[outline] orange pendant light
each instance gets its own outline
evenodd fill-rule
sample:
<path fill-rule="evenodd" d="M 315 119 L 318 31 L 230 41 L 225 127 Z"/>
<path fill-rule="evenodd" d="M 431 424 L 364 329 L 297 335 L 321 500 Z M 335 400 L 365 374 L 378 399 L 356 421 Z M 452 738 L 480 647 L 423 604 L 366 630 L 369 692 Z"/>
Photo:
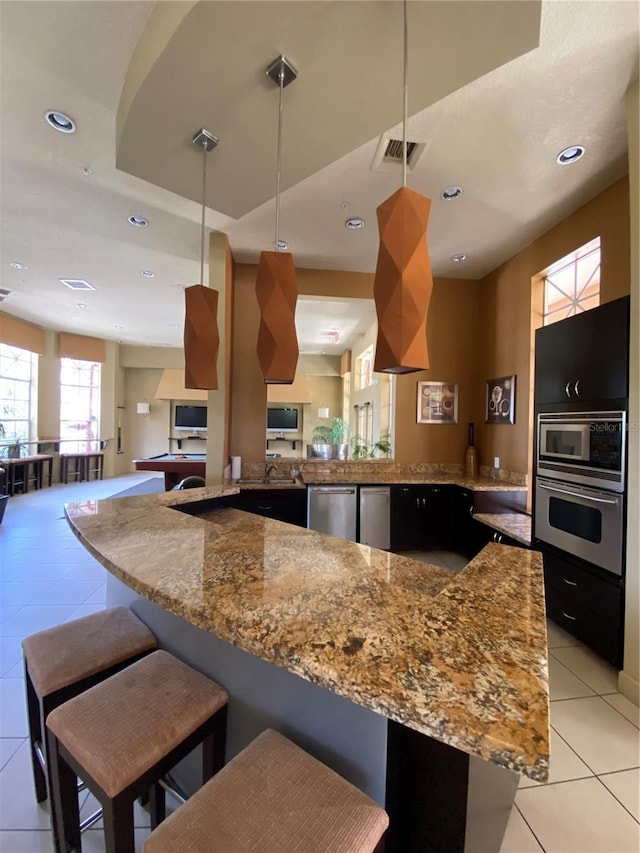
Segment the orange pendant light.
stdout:
<path fill-rule="evenodd" d="M 219 335 L 217 323 L 217 315 L 219 292 L 203 285 L 204 276 L 205 228 L 206 192 L 206 173 L 207 153 L 215 148 L 218 143 L 217 138 L 203 128 L 193 137 L 193 143 L 203 149 L 202 207 L 201 230 L 201 249 L 200 284 L 185 288 L 185 314 L 184 337 L 185 365 L 185 387 L 191 389 L 218 390 L 217 365 L 219 346 Z"/>
<path fill-rule="evenodd" d="M 292 384 L 295 378 L 299 352 L 295 323 L 295 313 L 298 290 L 292 253 L 263 251 L 260 256 L 256 289 L 261 315 L 258 337 L 257 352 L 265 383 L 274 384 Z"/>
<path fill-rule="evenodd" d="M 380 242 L 374 284 L 374 297 L 378 320 L 378 332 L 374 368 L 376 372 L 405 373 L 428 369 L 429 363 L 426 330 L 426 322 L 433 284 L 426 234 L 431 204 L 429 199 L 403 186 L 377 208 Z"/>
<path fill-rule="evenodd" d="M 374 296 L 378 321 L 378 329 L 374 371 L 401 374 L 427 369 L 429 364 L 426 329 L 428 311 L 433 285 L 431 267 L 426 237 L 431 200 L 407 188 L 407 161 L 408 45 L 407 0 L 404 1 L 403 138 L 403 186 L 377 208 L 380 242 L 374 284 Z"/>
<path fill-rule="evenodd" d="M 261 314 L 257 345 L 257 354 L 264 380 L 268 384 L 292 384 L 295 378 L 299 351 L 295 322 L 295 313 L 298 291 L 293 255 L 289 252 L 277 251 L 282 247 L 286 249 L 279 238 L 281 150 L 282 126 L 282 101 L 283 89 L 297 78 L 297 72 L 284 56 L 280 56 L 267 68 L 266 73 L 279 87 L 279 105 L 277 145 L 275 251 L 263 251 L 260 256 L 256 282 L 256 292 Z"/>
<path fill-rule="evenodd" d="M 217 365 L 219 346 L 219 336 L 217 324 L 217 312 L 219 295 L 218 291 L 198 284 L 185 289 L 185 305 L 186 309 L 184 332 L 185 367 L 185 387 L 191 389 L 218 390 Z"/>

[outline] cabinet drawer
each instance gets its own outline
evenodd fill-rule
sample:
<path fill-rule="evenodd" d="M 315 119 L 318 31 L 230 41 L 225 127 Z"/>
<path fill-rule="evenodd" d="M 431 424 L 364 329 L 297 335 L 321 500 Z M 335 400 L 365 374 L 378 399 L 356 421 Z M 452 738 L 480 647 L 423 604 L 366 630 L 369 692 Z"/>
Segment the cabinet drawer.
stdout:
<path fill-rule="evenodd" d="M 622 665 L 622 626 L 620 621 L 611 622 L 601 618 L 591 610 L 578 604 L 573 597 L 566 597 L 562 591 L 550 586 L 546 586 L 546 595 L 547 615 L 559 626 L 583 642 L 612 664 L 618 667 Z"/>
<path fill-rule="evenodd" d="M 561 593 L 565 600 L 573 605 L 588 608 L 603 619 L 618 624 L 621 618 L 623 595 L 621 583 L 596 576 L 589 568 L 548 551 L 544 551 L 544 568 L 545 584 Z"/>

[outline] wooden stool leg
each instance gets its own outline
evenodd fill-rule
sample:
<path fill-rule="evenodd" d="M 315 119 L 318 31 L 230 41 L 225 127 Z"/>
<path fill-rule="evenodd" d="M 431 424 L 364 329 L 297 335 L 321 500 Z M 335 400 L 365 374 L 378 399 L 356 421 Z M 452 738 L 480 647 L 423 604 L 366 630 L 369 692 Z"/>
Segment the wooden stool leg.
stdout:
<path fill-rule="evenodd" d="M 50 772 L 52 791 L 51 813 L 55 853 L 67 853 L 72 850 L 81 851 L 81 841 L 78 796 L 77 791 L 77 776 L 60 754 L 57 738 L 48 731 L 48 765 Z"/>
<path fill-rule="evenodd" d="M 120 795 L 111 800 L 106 798 L 103 804 L 103 818 L 105 838 L 105 847 L 106 853 L 135 853 L 133 810 L 133 803 L 131 799 Z"/>
<path fill-rule="evenodd" d="M 37 802 L 44 802 L 47 798 L 47 785 L 45 775 L 38 756 L 36 745 L 39 744 L 44 754 L 45 748 L 42 727 L 42 720 L 39 701 L 31 680 L 26 661 L 25 663 L 25 683 L 28 717 L 30 746 L 35 790 Z"/>
<path fill-rule="evenodd" d="M 227 716 L 228 706 L 226 705 L 215 714 L 213 732 L 211 736 L 207 737 L 203 743 L 203 784 L 224 767 L 225 763 L 225 756 L 227 733 Z"/>
<path fill-rule="evenodd" d="M 159 783 L 155 783 L 150 791 L 150 803 L 151 825 L 152 830 L 156 828 L 165 819 L 166 813 L 166 793 L 163 787 Z"/>

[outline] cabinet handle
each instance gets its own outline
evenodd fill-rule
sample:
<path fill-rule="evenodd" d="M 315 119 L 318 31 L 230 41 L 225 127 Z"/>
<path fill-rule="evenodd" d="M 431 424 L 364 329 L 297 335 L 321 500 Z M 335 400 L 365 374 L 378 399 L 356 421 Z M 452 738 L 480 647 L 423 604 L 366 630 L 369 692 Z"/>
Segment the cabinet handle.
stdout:
<path fill-rule="evenodd" d="M 433 488 L 433 494 L 439 494 L 439 488 L 435 488 L 434 490 Z"/>
<path fill-rule="evenodd" d="M 568 381 L 565 387 L 565 390 L 566 396 L 570 398 L 571 396 L 571 383 L 572 382 Z"/>
<path fill-rule="evenodd" d="M 271 510 L 272 508 L 272 506 L 257 505 L 260 510 Z"/>
<path fill-rule="evenodd" d="M 469 514 L 472 518 L 473 517 L 473 513 L 474 509 L 473 506 L 470 506 L 469 509 Z"/>
<path fill-rule="evenodd" d="M 503 538 L 502 534 L 498 534 L 496 541 L 499 545 L 501 543 Z"/>
<path fill-rule="evenodd" d="M 575 582 L 571 581 L 566 578 L 563 578 L 564 582 L 568 585 L 573 586 L 571 587 L 576 587 L 579 585 Z"/>
<path fill-rule="evenodd" d="M 426 498 L 422 498 L 422 506 L 424 510 L 426 507 L 427 502 Z"/>
<path fill-rule="evenodd" d="M 497 542 L 497 531 L 494 531 L 494 533 L 492 539 L 494 543 Z"/>
<path fill-rule="evenodd" d="M 575 617 L 571 616 L 564 611 L 561 611 L 563 616 L 570 620 L 571 621 L 577 621 L 577 619 Z"/>
<path fill-rule="evenodd" d="M 574 385 L 574 391 L 576 396 L 579 396 L 580 394 L 579 385 L 580 387 L 580 380 L 577 380 Z"/>
<path fill-rule="evenodd" d="M 416 498 L 416 508 L 419 509 L 420 507 L 420 500 L 417 496 Z"/>

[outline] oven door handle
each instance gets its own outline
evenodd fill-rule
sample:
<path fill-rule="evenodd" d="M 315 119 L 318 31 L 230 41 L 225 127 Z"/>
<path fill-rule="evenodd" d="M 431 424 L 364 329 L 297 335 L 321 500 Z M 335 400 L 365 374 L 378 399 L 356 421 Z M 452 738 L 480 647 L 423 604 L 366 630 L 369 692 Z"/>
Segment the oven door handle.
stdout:
<path fill-rule="evenodd" d="M 583 499 L 587 501 L 612 505 L 618 505 L 618 499 L 611 500 L 592 496 L 546 485 L 538 482 L 538 486 L 543 489 Z"/>

